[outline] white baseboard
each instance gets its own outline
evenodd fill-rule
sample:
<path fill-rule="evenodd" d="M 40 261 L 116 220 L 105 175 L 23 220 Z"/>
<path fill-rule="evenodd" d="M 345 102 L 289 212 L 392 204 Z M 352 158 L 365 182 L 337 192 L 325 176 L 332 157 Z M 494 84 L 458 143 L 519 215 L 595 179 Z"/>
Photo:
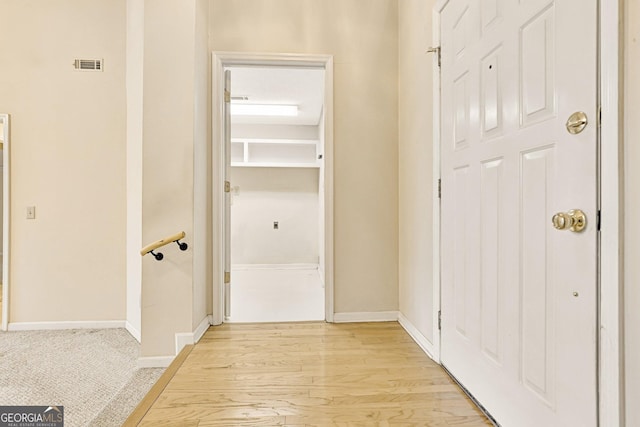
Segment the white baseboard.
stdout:
<path fill-rule="evenodd" d="M 401 313 L 399 313 L 398 321 L 400 324 L 416 343 L 431 359 L 435 361 L 433 344 Z"/>
<path fill-rule="evenodd" d="M 175 336 L 175 352 L 176 356 L 186 345 L 188 345 L 194 344 L 194 334 L 192 333 L 176 333 Z"/>
<path fill-rule="evenodd" d="M 187 345 L 191 345 L 197 343 L 201 338 L 204 334 L 212 322 L 212 316 L 206 316 L 196 328 L 194 332 L 188 333 L 176 333 L 175 336 L 176 356 Z"/>
<path fill-rule="evenodd" d="M 334 313 L 334 322 L 337 323 L 370 322 L 377 322 L 398 321 L 399 311 L 385 311 L 383 312 L 356 312 Z"/>
<path fill-rule="evenodd" d="M 325 276 L 323 268 L 322 270 L 318 265 L 318 273 L 321 283 L 322 287 L 325 288 Z"/>
<path fill-rule="evenodd" d="M 131 325 L 129 321 L 125 321 L 125 327 L 128 332 L 140 343 L 141 341 L 141 332 L 137 329 Z"/>
<path fill-rule="evenodd" d="M 49 330 L 83 329 L 103 329 L 126 328 L 126 321 L 122 320 L 116 321 L 71 321 L 49 322 L 19 322 L 9 323 L 8 328 L 9 331 Z"/>
<path fill-rule="evenodd" d="M 158 356 L 154 357 L 142 357 L 138 358 L 137 363 L 137 368 L 165 368 L 169 366 L 173 360 L 174 360 L 175 356 Z"/>
<path fill-rule="evenodd" d="M 194 344 L 199 342 L 199 341 L 211 325 L 213 320 L 212 315 L 207 315 L 201 322 L 194 332 L 193 331 L 194 337 Z"/>
<path fill-rule="evenodd" d="M 318 270 L 318 264 L 296 263 L 291 264 L 233 264 L 231 267 L 232 271 L 235 270 L 239 271 L 246 270 Z"/>

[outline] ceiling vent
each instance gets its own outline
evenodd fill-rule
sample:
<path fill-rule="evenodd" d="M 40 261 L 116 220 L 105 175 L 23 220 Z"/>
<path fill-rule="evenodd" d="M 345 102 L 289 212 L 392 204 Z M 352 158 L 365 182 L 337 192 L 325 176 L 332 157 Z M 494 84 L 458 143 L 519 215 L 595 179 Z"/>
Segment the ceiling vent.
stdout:
<path fill-rule="evenodd" d="M 103 59 L 75 59 L 74 64 L 75 69 L 79 71 L 103 71 Z"/>

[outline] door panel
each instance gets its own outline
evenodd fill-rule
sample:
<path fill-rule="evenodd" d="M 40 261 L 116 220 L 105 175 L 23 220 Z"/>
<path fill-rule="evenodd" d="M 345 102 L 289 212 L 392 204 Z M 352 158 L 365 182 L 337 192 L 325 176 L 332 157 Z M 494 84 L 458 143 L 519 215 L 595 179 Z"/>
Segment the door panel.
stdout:
<path fill-rule="evenodd" d="M 500 255 L 501 243 L 504 237 L 501 225 L 503 219 L 501 213 L 501 204 L 504 200 L 501 184 L 504 178 L 504 159 L 497 159 L 481 163 L 481 200 L 480 215 L 481 243 L 480 247 L 481 267 L 481 303 L 482 309 L 481 334 L 481 343 L 484 354 L 495 362 L 499 364 L 503 356 L 502 351 L 501 335 L 503 316 L 500 311 L 501 305 L 501 298 L 505 284 L 501 272 L 504 267 L 501 262 L 504 258 Z"/>
<path fill-rule="evenodd" d="M 527 125 L 551 118 L 555 113 L 555 94 L 554 73 L 555 69 L 553 45 L 554 35 L 554 8 L 552 3 L 529 21 L 520 27 L 520 52 L 521 58 L 520 71 L 522 124 Z"/>
<path fill-rule="evenodd" d="M 596 426 L 597 216 L 597 128 L 596 124 L 597 98 L 597 0 L 523 0 L 516 2 L 501 0 L 450 0 L 441 16 L 442 64 L 441 128 L 442 212 L 442 317 L 441 358 L 443 363 L 503 426 Z M 551 220 L 553 214 L 579 208 L 587 213 L 587 228 L 580 233 L 554 229 Z M 571 135 L 564 124 L 574 111 L 584 111 L 591 121 L 582 133 Z"/>

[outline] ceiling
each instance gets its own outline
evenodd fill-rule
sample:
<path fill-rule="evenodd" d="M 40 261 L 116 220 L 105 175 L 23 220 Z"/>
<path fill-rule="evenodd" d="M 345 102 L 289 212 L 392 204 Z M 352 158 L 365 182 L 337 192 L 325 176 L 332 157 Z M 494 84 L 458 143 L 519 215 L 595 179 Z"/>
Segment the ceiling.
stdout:
<path fill-rule="evenodd" d="M 227 68 L 231 71 L 231 90 L 232 102 L 254 104 L 275 104 L 298 105 L 298 117 L 231 116 L 232 123 L 245 124 L 318 125 L 322 114 L 324 91 L 324 70 L 307 68 L 249 67 L 241 67 L 236 66 Z M 243 101 L 235 100 L 236 96 L 249 98 Z"/>

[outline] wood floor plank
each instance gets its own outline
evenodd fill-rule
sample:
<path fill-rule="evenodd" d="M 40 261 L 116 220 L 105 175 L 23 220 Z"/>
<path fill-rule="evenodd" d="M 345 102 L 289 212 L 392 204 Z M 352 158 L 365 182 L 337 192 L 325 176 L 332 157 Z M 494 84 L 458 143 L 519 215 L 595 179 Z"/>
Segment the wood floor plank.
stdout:
<path fill-rule="evenodd" d="M 149 410 L 140 425 L 231 426 L 274 426 L 350 425 L 383 426 L 420 425 L 438 427 L 460 426 L 464 427 L 487 426 L 492 425 L 440 367 L 431 361 L 396 322 L 361 324 L 328 324 L 321 322 L 274 324 L 228 324 L 210 329 L 194 348 Z"/>
<path fill-rule="evenodd" d="M 182 419 L 180 420 L 152 420 L 154 421 L 145 420 L 141 421 L 137 426 L 144 427 L 200 427 L 200 420 L 194 420 Z"/>

